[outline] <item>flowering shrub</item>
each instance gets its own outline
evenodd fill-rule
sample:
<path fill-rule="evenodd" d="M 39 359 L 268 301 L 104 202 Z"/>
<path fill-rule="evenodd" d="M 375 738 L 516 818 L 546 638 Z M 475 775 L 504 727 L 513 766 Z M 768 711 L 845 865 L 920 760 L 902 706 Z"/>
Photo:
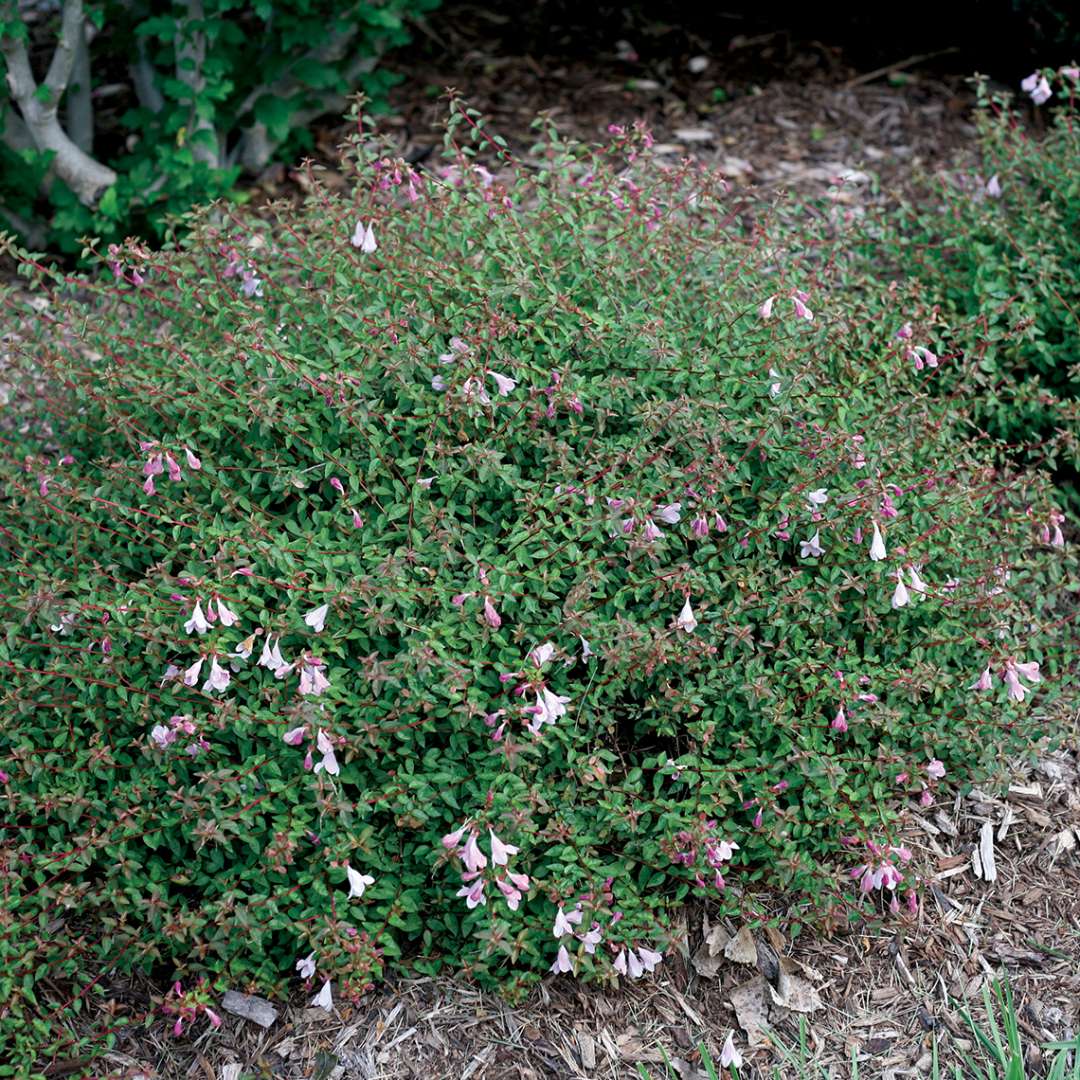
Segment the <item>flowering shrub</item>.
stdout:
<path fill-rule="evenodd" d="M 100 970 L 141 967 L 201 989 L 169 998 L 169 1023 L 204 1024 L 207 988 L 304 989 L 318 1006 L 362 992 L 389 969 L 457 970 L 514 994 L 548 971 L 581 978 L 639 978 L 665 962 L 674 912 L 691 896 L 750 914 L 750 890 L 785 889 L 795 918 L 836 919 L 917 901 L 917 886 L 893 827 L 898 813 L 1032 745 L 1064 716 L 1072 624 L 1060 601 L 1073 555 L 1039 533 L 1059 511 L 1043 478 L 993 466 L 962 401 L 936 396 L 904 353 L 916 344 L 949 366 L 929 311 L 901 288 L 854 276 L 847 237 L 808 213 L 777 222 L 700 166 L 654 164 L 645 131 L 619 129 L 595 152 L 543 136 L 528 168 L 512 161 L 469 109 L 453 104 L 444 168 L 421 176 L 365 136 L 354 143 L 355 193 L 321 190 L 271 224 L 201 213 L 180 247 L 110 249 L 98 278 L 53 277 L 51 305 L 5 299 L 25 328 L 7 342 L 2 593 L 7 608 L 3 723 L 5 920 L 22 938 L 0 971 L 21 1016 L 44 1015 L 33 988 L 44 972 L 78 1002 Z M 497 173 L 473 163 L 483 145 L 502 160 Z M 26 257 L 21 271 L 31 285 L 50 273 Z"/>
<path fill-rule="evenodd" d="M 976 83 L 980 96 L 978 173 L 952 173 L 940 179 L 929 196 L 896 220 L 891 246 L 907 271 L 923 281 L 927 292 L 942 304 L 939 320 L 955 351 L 965 353 L 968 362 L 953 366 L 940 381 L 944 387 L 973 397 L 978 403 L 974 419 L 1026 459 L 1050 464 L 1072 509 L 1080 509 L 1077 482 L 1080 477 L 1080 407 L 1080 133 L 1076 112 L 1080 67 L 1066 67 L 1058 71 L 1037 71 L 1020 85 L 1034 106 L 1048 113 L 1049 131 L 1035 132 L 1007 94 L 990 95 L 984 82 Z"/>

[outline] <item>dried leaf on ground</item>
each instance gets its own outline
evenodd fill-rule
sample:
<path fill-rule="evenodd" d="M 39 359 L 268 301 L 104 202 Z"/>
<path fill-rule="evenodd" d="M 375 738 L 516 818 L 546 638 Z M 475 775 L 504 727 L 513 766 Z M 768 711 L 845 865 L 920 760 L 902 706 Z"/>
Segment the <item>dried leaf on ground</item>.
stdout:
<path fill-rule="evenodd" d="M 735 1011 L 738 1023 L 746 1034 L 750 1047 L 768 1045 L 767 1030 L 769 1026 L 768 1011 L 768 1000 L 771 989 L 763 976 L 759 975 L 731 991 L 729 998 Z"/>
<path fill-rule="evenodd" d="M 745 924 L 727 944 L 724 949 L 724 956 L 728 959 L 740 964 L 757 964 L 757 948 L 752 933 Z"/>

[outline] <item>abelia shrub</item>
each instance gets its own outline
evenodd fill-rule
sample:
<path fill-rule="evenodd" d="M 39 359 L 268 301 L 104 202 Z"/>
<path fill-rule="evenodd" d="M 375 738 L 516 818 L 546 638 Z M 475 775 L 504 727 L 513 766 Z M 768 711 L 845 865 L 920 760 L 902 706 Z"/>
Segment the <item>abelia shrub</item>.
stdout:
<path fill-rule="evenodd" d="M 1069 708 L 1070 613 L 1062 603 L 1074 554 L 1041 530 L 1061 513 L 1041 475 L 1001 469 L 968 418 L 970 401 L 929 392 L 935 373 L 961 361 L 940 345 L 928 310 L 901 286 L 858 275 L 846 226 L 805 210 L 777 215 L 697 164 L 653 161 L 644 130 L 618 130 L 595 151 L 544 135 L 526 162 L 514 161 L 473 112 L 453 103 L 444 167 L 421 175 L 365 134 L 351 147 L 355 190 L 341 195 L 313 183 L 309 201 L 261 221 L 216 208 L 194 216 L 186 240 L 158 252 L 133 243 L 104 253 L 99 276 L 63 277 L 24 257 L 25 287 L 50 286 L 47 305 L 10 291 L 3 468 L 7 507 L 0 539 L 6 624 L 3 727 L 5 918 L 23 941 L 0 974 L 31 1016 L 43 973 L 78 1000 L 97 971 L 141 968 L 182 983 L 168 1000 L 169 1024 L 213 1024 L 208 987 L 303 992 L 325 1009 L 395 971 L 457 971 L 513 994 L 548 972 L 581 979 L 642 978 L 671 956 L 674 915 L 691 897 L 752 917 L 754 892 L 783 889 L 795 919 L 829 923 L 918 906 L 919 884 L 896 830 L 898 815 L 993 769 L 1054 731 Z M 915 370 L 906 349 L 933 351 L 937 366 Z"/>

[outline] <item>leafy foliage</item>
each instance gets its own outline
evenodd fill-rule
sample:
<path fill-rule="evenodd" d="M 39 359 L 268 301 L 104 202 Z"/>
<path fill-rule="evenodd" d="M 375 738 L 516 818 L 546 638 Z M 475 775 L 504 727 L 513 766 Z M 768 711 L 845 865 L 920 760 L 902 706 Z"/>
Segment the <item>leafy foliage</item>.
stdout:
<path fill-rule="evenodd" d="M 1035 133 L 1007 95 L 990 95 L 984 82 L 977 83 L 980 96 L 978 173 L 950 173 L 890 227 L 891 251 L 942 305 L 942 322 L 965 331 L 950 340 L 978 363 L 957 370 L 978 403 L 973 418 L 1020 456 L 1050 465 L 1074 511 L 1080 508 L 1080 440 L 1080 172 L 1080 137 L 1074 105 L 1080 78 L 1080 68 L 1048 73 L 1056 92 L 1049 104 L 1049 131 Z M 956 380 L 946 376 L 944 386 L 955 390 Z"/>
<path fill-rule="evenodd" d="M 46 210 L 38 194 L 51 154 L 40 150 L 0 145 L 0 205 L 27 221 L 48 216 L 53 244 L 77 252 L 79 238 L 90 234 L 109 240 L 132 234 L 161 237 L 168 217 L 232 191 L 242 170 L 257 171 L 277 152 L 291 159 L 312 146 L 308 122 L 323 114 L 343 112 L 347 95 L 362 91 L 377 112 L 395 76 L 376 63 L 386 51 L 410 40 L 405 20 L 436 8 L 438 0 L 357 0 L 344 4 L 315 0 L 267 0 L 240 6 L 233 0 L 196 0 L 174 5 L 107 0 L 90 14 L 99 29 L 89 45 L 94 84 L 112 83 L 108 109 L 97 108 L 98 156 L 117 171 L 118 179 L 93 206 L 84 205 L 63 182 L 49 184 Z M 26 34 L 14 9 L 0 12 L 0 36 Z M 0 96 L 0 125 L 18 123 L 17 110 Z M 72 84 L 67 97 L 91 90 Z"/>
<path fill-rule="evenodd" d="M 444 170 L 419 176 L 366 135 L 354 143 L 355 192 L 322 190 L 264 223 L 217 210 L 191 216 L 187 238 L 158 252 L 130 244 L 96 277 L 63 277 L 23 257 L 27 288 L 50 284 L 49 305 L 7 294 L 24 327 L 9 343 L 0 567 L 6 622 L 0 764 L 7 774 L 4 913 L 10 928 L 0 986 L 25 1024 L 49 1011 L 37 998 L 42 977 L 80 1003 L 96 970 L 141 968 L 189 984 L 283 992 L 298 961 L 310 993 L 357 994 L 389 970 L 460 971 L 515 995 L 552 967 L 588 978 L 632 977 L 661 961 L 679 905 L 694 895 L 752 916 L 754 890 L 785 889 L 794 919 L 866 918 L 918 889 L 892 827 L 903 807 L 1031 747 L 1065 715 L 1072 634 L 1062 605 L 1072 553 L 1042 542 L 1035 524 L 1055 511 L 1043 477 L 995 468 L 985 439 L 973 437 L 966 399 L 931 393 L 894 335 L 905 320 L 931 345 L 932 313 L 902 287 L 878 285 L 851 258 L 857 238 L 808 211 L 778 219 L 699 166 L 654 164 L 645 132 L 615 130 L 610 145 L 590 151 L 542 131 L 529 168 L 513 161 L 473 112 L 453 102 Z M 202 1023 L 206 988 L 172 1003 L 170 1015 Z M 497 175 L 473 163 L 479 147 L 501 159 Z"/>

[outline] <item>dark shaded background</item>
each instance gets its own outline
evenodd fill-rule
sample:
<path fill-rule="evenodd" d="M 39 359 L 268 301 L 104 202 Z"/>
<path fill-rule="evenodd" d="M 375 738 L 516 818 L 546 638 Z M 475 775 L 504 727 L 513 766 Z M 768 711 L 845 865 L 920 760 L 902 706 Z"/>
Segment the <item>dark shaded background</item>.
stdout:
<path fill-rule="evenodd" d="M 773 34 L 794 49 L 815 41 L 839 53 L 847 65 L 864 71 L 918 54 L 955 49 L 920 65 L 944 73 L 985 73 L 1004 83 L 1014 83 L 1037 66 L 1057 65 L 1080 58 L 1080 0 L 880 0 L 794 3 L 763 0 L 720 0 L 719 4 L 689 0 L 640 0 L 632 4 L 590 3 L 584 0 L 541 0 L 535 4 L 497 0 L 485 10 L 501 23 L 498 33 L 506 47 L 564 56 L 610 52 L 617 39 L 629 40 L 644 63 L 659 55 L 710 49 L 715 53 L 725 50 L 733 38 Z M 434 27 L 461 12 L 483 19 L 483 8 L 451 0 L 430 18 Z"/>

